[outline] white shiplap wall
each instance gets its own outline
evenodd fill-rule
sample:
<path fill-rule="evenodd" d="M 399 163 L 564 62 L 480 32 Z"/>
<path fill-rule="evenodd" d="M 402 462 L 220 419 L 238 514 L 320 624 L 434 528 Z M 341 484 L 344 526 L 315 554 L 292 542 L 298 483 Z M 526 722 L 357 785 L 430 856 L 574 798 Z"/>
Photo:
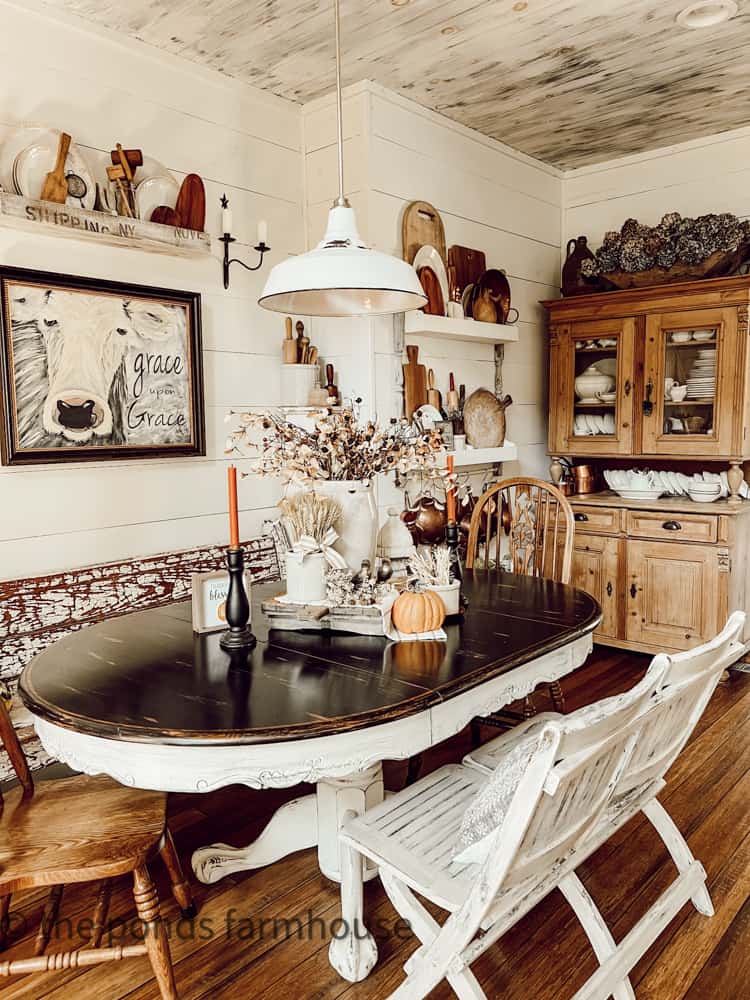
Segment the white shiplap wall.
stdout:
<path fill-rule="evenodd" d="M 606 230 L 617 229 L 629 216 L 649 225 L 655 225 L 665 212 L 678 211 L 687 217 L 712 212 L 731 212 L 741 217 L 750 217 L 750 128 L 745 128 L 568 172 L 565 178 L 565 213 L 563 251 L 567 240 L 580 234 L 588 235 L 591 248 L 599 247 Z"/>
<path fill-rule="evenodd" d="M 546 349 L 543 312 L 537 302 L 558 295 L 563 180 L 557 171 L 367 81 L 348 89 L 345 110 L 347 194 L 357 210 L 361 233 L 375 247 L 389 253 L 401 254 L 401 218 L 405 205 L 418 198 L 432 202 L 440 211 L 446 230 L 446 245 L 457 244 L 485 250 L 488 266 L 505 267 L 512 285 L 513 303 L 521 312 L 520 343 L 505 345 L 504 384 L 516 402 L 509 412 L 509 437 L 519 445 L 519 464 L 506 470 L 546 475 Z M 371 387 L 379 415 L 390 415 L 393 398 L 393 359 L 390 321 L 374 321 L 367 327 L 349 325 L 331 334 L 327 345 L 341 367 L 341 383 L 347 388 Z M 313 242 L 321 237 L 329 205 L 336 192 L 335 133 L 332 102 L 328 98 L 304 107 L 307 175 L 308 233 Z M 435 371 L 439 387 L 446 392 L 449 370 L 471 390 L 495 384 L 493 346 L 411 337 L 420 347 L 420 359 Z M 376 355 L 365 372 L 364 360 L 373 348 Z"/>
<path fill-rule="evenodd" d="M 278 399 L 280 354 L 283 319 L 258 308 L 256 301 L 269 267 L 253 275 L 234 267 L 229 293 L 222 288 L 219 241 L 209 259 L 184 260 L 0 228 L 0 263 L 201 292 L 208 452 L 205 459 L 0 468 L 0 579 L 39 574 L 90 563 L 220 541 L 226 537 L 225 414 L 228 407 Z M 273 263 L 305 247 L 300 108 L 154 50 L 101 31 L 81 30 L 75 22 L 0 2 L 0 139 L 19 122 L 39 122 L 65 129 L 94 156 L 110 149 L 117 140 L 157 158 L 179 177 L 194 170 L 206 180 L 208 229 L 215 239 L 219 234 L 219 195 L 225 190 L 233 205 L 238 254 L 252 260 L 257 219 L 268 219 Z M 275 483 L 253 479 L 240 484 L 243 536 L 255 534 L 277 495 Z"/>

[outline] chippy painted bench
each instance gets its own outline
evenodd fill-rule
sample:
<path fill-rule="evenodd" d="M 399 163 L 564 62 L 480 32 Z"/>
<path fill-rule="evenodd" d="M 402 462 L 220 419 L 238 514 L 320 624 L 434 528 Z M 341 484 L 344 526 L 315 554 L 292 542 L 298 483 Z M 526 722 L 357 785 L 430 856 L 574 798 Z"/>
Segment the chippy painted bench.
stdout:
<path fill-rule="evenodd" d="M 712 695 L 724 669 L 741 657 L 745 615 L 737 611 L 717 639 L 683 654 L 655 656 L 644 679 L 629 692 L 596 703 L 566 716 L 550 713 L 533 719 L 469 755 L 462 764 L 445 766 L 358 817 L 345 822 L 341 833 L 342 919 L 350 925 L 362 923 L 361 868 L 365 857 L 377 864 L 387 895 L 423 944 L 405 964 L 406 978 L 391 996 L 392 1000 L 422 1000 L 445 978 L 461 1000 L 487 1000 L 470 967 L 474 961 L 556 887 L 577 915 L 598 959 L 599 968 L 575 994 L 574 1000 L 635 1000 L 628 973 L 688 900 L 705 916 L 714 915 L 704 870 L 657 796 L 665 785 L 667 772 L 686 743 Z M 578 867 L 639 811 L 646 816 L 672 856 L 679 875 L 620 942 L 615 942 L 598 908 L 575 873 Z M 352 981 L 362 980 L 377 961 L 375 940 L 365 935 L 332 942 L 337 967 Z M 441 926 L 417 897 L 424 897 L 450 913 Z"/>
<path fill-rule="evenodd" d="M 191 573 L 212 571 L 223 567 L 225 549 L 220 546 L 207 546 L 85 567 L 41 577 L 0 581 L 0 677 L 14 692 L 17 679 L 25 665 L 40 651 L 55 641 L 85 626 L 138 609 L 159 607 L 191 596 Z M 244 541 L 245 560 L 254 582 L 279 580 L 280 570 L 275 543 L 270 536 Z M 12 715 L 31 768 L 39 768 L 49 760 L 35 736 L 24 708 L 14 703 Z M 4 759 L 0 768 L 0 781 L 12 775 Z"/>

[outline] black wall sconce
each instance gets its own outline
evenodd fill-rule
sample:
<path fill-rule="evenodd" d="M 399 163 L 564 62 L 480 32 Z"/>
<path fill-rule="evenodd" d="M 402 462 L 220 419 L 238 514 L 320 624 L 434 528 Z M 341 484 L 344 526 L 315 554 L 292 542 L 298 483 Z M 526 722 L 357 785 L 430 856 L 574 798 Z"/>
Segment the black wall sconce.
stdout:
<path fill-rule="evenodd" d="M 259 221 L 257 233 L 258 243 L 254 248 L 261 256 L 256 266 L 251 266 L 236 258 L 229 259 L 229 248 L 231 243 L 236 242 L 235 238 L 231 236 L 232 220 L 232 214 L 226 194 L 222 194 L 220 201 L 222 208 L 222 226 L 223 234 L 219 239 L 224 243 L 223 266 L 223 282 L 225 290 L 229 288 L 230 274 L 230 264 L 237 263 L 249 271 L 256 271 L 260 269 L 263 263 L 263 256 L 272 248 L 265 243 L 267 236 L 267 223 L 263 220 Z"/>

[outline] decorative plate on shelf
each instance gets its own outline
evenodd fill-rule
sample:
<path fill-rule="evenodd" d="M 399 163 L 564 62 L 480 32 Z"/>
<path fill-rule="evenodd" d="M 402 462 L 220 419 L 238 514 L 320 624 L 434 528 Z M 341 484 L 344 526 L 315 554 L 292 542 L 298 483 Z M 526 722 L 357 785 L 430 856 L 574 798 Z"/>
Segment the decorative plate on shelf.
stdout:
<path fill-rule="evenodd" d="M 5 190 L 33 199 L 39 199 L 46 176 L 55 166 L 61 131 L 44 126 L 28 126 L 14 130 L 0 148 L 0 183 Z M 71 142 L 65 165 L 65 174 L 75 174 L 83 183 L 79 197 L 69 196 L 66 202 L 71 205 L 88 209 L 93 208 L 96 193 L 93 175 L 83 155 L 75 143 Z"/>
<path fill-rule="evenodd" d="M 138 182 L 135 189 L 135 201 L 136 213 L 141 220 L 150 221 L 152 213 L 159 206 L 175 207 L 180 188 L 178 181 L 168 173 L 164 173 L 146 177 Z"/>
<path fill-rule="evenodd" d="M 429 268 L 437 280 L 442 297 L 443 311 L 438 315 L 445 315 L 445 308 L 449 300 L 449 286 L 446 269 L 440 254 L 434 246 L 426 245 L 420 248 L 414 258 L 413 266 L 418 275 L 422 269 Z"/>

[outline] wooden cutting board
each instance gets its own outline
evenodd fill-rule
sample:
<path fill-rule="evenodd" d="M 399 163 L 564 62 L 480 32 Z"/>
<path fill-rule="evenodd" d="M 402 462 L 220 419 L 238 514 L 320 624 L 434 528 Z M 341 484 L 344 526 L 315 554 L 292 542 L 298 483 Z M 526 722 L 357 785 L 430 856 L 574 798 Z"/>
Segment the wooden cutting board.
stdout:
<path fill-rule="evenodd" d="M 175 211 L 182 227 L 201 232 L 205 231 L 205 189 L 201 178 L 195 174 L 188 174 L 183 181 L 177 200 Z"/>
<path fill-rule="evenodd" d="M 405 209 L 402 221 L 402 237 L 403 257 L 409 264 L 413 263 L 416 253 L 422 246 L 429 245 L 435 247 L 446 265 L 446 250 L 444 226 L 438 211 L 429 203 L 422 201 L 416 201 L 409 204 Z"/>
<path fill-rule="evenodd" d="M 434 271 L 429 267 L 420 268 L 419 275 L 419 279 L 428 300 L 427 304 L 422 308 L 426 314 L 440 316 L 445 316 L 446 312 L 441 286 L 438 278 Z"/>
<path fill-rule="evenodd" d="M 418 364 L 418 345 L 406 345 L 406 351 L 408 362 L 403 364 L 404 386 L 404 406 L 405 416 L 410 419 L 415 411 L 428 402 L 426 369 L 424 365 Z"/>
<path fill-rule="evenodd" d="M 486 269 L 485 253 L 479 250 L 453 245 L 448 250 L 448 264 L 455 269 L 455 278 L 457 287 L 462 291 L 470 284 L 478 281 Z"/>

